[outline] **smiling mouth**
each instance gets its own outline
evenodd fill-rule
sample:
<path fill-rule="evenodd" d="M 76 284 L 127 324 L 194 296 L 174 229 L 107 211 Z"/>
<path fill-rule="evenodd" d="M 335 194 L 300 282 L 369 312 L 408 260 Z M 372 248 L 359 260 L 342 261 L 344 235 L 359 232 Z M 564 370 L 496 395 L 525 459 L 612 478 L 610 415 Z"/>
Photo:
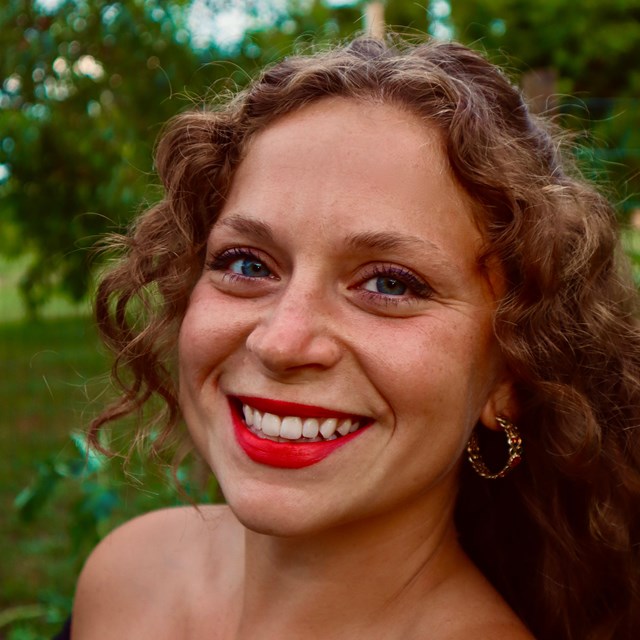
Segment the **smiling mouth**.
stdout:
<path fill-rule="evenodd" d="M 287 442 L 308 443 L 331 441 L 355 432 L 368 420 L 360 416 L 352 415 L 345 418 L 345 414 L 336 412 L 332 416 L 328 410 L 314 408 L 307 406 L 293 405 L 289 403 L 281 403 L 259 399 L 238 399 L 245 424 L 250 431 L 261 438 L 283 443 Z"/>
<path fill-rule="evenodd" d="M 305 405 L 261 398 L 228 396 L 237 442 L 249 457 L 256 462 L 270 466 L 290 468 L 300 468 L 319 462 L 336 450 L 364 432 L 374 422 L 371 418 Z"/>

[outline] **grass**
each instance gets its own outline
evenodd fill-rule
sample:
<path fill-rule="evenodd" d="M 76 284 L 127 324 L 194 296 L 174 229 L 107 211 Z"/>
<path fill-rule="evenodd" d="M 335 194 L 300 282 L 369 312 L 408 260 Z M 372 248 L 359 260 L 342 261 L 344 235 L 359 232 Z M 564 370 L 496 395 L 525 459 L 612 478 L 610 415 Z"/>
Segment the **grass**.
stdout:
<path fill-rule="evenodd" d="M 59 627 L 71 604 L 74 587 L 80 567 L 96 538 L 136 514 L 181 501 L 163 469 L 139 463 L 131 469 L 144 479 L 144 490 L 122 473 L 118 460 L 104 464 L 96 475 L 60 478 L 55 470 L 69 471 L 78 460 L 84 461 L 70 438 L 70 433 L 84 428 L 101 403 L 100 395 L 105 388 L 109 360 L 100 344 L 86 305 L 72 305 L 60 299 L 49 302 L 40 321 L 25 321 L 16 287 L 24 263 L 8 263 L 0 261 L 0 405 L 0 450 L 4 453 L 0 473 L 0 548 L 4 551 L 0 571 L 0 640 L 34 640 L 51 637 Z M 27 487 L 35 487 L 44 497 L 29 519 L 16 508 L 16 499 Z M 636 281 L 640 284 L 640 232 L 628 229 L 623 236 L 625 247 L 632 259 Z M 215 492 L 215 486 L 204 486 L 203 494 L 210 495 Z"/>
<path fill-rule="evenodd" d="M 58 496 L 31 522 L 24 522 L 14 507 L 15 497 L 34 480 L 38 465 L 49 458 L 63 458 L 73 446 L 69 438 L 70 431 L 82 428 L 85 423 L 87 398 L 108 366 L 100 349 L 90 320 L 83 316 L 60 318 L 37 322 L 13 322 L 0 324 L 0 373 L 1 377 L 0 400 L 3 409 L 0 419 L 0 448 L 4 454 L 4 464 L 0 466 L 0 509 L 3 515 L 0 531 L 0 545 L 5 551 L 3 559 L 3 575 L 0 586 L 0 612 L 16 607 L 39 605 L 55 596 L 62 599 L 71 597 L 78 563 L 70 549 L 68 536 L 69 518 L 68 506 L 77 496 Z"/>
<path fill-rule="evenodd" d="M 26 316 L 19 289 L 21 279 L 31 260 L 30 256 L 26 255 L 10 261 L 0 255 L 0 323 L 22 322 Z M 86 316 L 90 314 L 90 304 L 86 301 L 74 303 L 60 295 L 55 295 L 49 299 L 40 311 L 39 316 L 42 319 L 76 316 Z"/>
<path fill-rule="evenodd" d="M 104 401 L 109 360 L 100 343 L 86 307 L 55 300 L 47 308 L 41 321 L 28 321 L 23 318 L 16 289 L 17 273 L 24 265 L 0 263 L 0 309 L 2 316 L 0 323 L 0 450 L 4 453 L 0 470 L 0 548 L 4 551 L 0 572 L 0 640 L 33 640 L 52 637 L 69 611 L 77 575 L 86 556 L 97 539 L 115 526 L 135 515 L 160 506 L 182 502 L 166 470 L 134 459 L 130 472 L 144 478 L 144 489 L 122 472 L 120 460 L 102 461 L 99 470 L 91 474 L 85 473 L 86 460 L 70 438 L 71 432 L 83 430 Z M 26 497 L 29 508 L 20 510 L 15 505 Z M 216 489 L 208 485 L 203 490 L 208 496 Z"/>

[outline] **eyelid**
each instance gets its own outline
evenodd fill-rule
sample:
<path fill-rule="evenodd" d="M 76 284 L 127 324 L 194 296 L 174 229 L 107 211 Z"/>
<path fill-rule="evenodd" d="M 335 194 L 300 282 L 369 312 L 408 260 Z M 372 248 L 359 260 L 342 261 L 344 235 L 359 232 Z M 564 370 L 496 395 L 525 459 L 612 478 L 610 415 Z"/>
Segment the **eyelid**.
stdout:
<path fill-rule="evenodd" d="M 410 293 L 409 295 L 396 296 L 360 289 L 374 296 L 386 299 L 395 299 L 397 303 L 404 300 L 417 299 L 427 299 L 432 297 L 435 292 L 432 286 L 427 283 L 424 279 L 416 274 L 408 268 L 392 264 L 385 264 L 376 263 L 367 266 L 368 272 L 361 277 L 354 288 L 359 288 L 370 279 L 377 277 L 390 277 L 401 281 L 406 284 Z"/>
<path fill-rule="evenodd" d="M 273 271 L 272 262 L 269 258 L 264 256 L 262 252 L 256 249 L 249 247 L 232 246 L 218 250 L 208 257 L 205 264 L 206 269 L 213 271 L 227 271 L 233 262 L 241 258 L 250 258 L 263 263 L 272 273 L 270 277 L 276 277 Z M 251 280 L 255 280 L 256 278 L 235 274 L 228 274 L 241 279 Z"/>
<path fill-rule="evenodd" d="M 243 257 L 252 257 L 258 259 L 260 259 L 258 252 L 247 247 L 234 247 L 236 246 L 215 251 L 207 257 L 207 267 L 215 269 L 220 268 L 236 259 Z"/>
<path fill-rule="evenodd" d="M 434 296 L 435 292 L 433 288 L 425 279 L 406 267 L 391 263 L 371 263 L 364 265 L 356 283 L 349 288 L 356 291 L 360 295 L 368 298 L 373 304 L 389 306 L 416 303 L 422 300 L 428 300 Z M 208 257 L 205 266 L 208 270 L 222 273 L 223 279 L 253 284 L 260 280 L 279 280 L 271 259 L 260 250 L 251 247 L 241 246 L 230 246 L 216 251 Z M 249 258 L 264 263 L 265 267 L 272 273 L 267 277 L 257 278 L 230 272 L 230 264 L 241 258 Z M 400 295 L 387 294 L 375 291 L 367 290 L 363 286 L 366 282 L 377 277 L 386 277 L 399 280 L 407 286 L 407 291 Z"/>

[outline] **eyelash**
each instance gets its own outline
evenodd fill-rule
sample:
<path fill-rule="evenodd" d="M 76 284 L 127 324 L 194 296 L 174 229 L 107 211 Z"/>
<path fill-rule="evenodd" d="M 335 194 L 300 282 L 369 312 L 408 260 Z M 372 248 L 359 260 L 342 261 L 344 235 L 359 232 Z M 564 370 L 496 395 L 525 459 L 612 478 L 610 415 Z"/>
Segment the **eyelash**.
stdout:
<path fill-rule="evenodd" d="M 412 299 L 429 299 L 434 293 L 432 287 L 406 268 L 390 265 L 376 264 L 368 267 L 367 272 L 352 289 L 358 289 L 359 293 L 378 303 L 382 300 L 385 304 L 394 305 L 406 303 Z M 262 263 L 266 263 L 254 250 L 240 247 L 228 248 L 214 255 L 207 261 L 206 268 L 212 271 L 224 271 L 223 277 L 233 281 L 243 281 L 258 280 L 263 278 L 255 278 L 228 271 L 231 264 L 235 261 L 242 258 L 253 260 Z M 391 279 L 398 280 L 407 286 L 407 295 L 393 295 L 367 290 L 362 287 L 366 282 L 377 277 L 386 277 Z"/>
<path fill-rule="evenodd" d="M 245 281 L 257 279 L 227 271 L 233 262 L 241 258 L 246 258 L 254 260 L 258 262 L 265 263 L 265 261 L 261 258 L 252 250 L 245 248 L 235 247 L 230 249 L 226 249 L 212 256 L 206 263 L 206 268 L 212 271 L 226 271 L 224 277 L 233 281 L 238 280 Z"/>
<path fill-rule="evenodd" d="M 396 304 L 405 303 L 412 298 L 425 299 L 430 298 L 434 292 L 431 286 L 429 285 L 409 270 L 403 267 L 376 264 L 371 266 L 369 272 L 362 278 L 357 286 L 360 287 L 369 280 L 378 277 L 385 277 L 400 281 L 407 286 L 407 293 L 411 295 L 402 295 L 394 296 L 390 294 L 385 294 L 364 289 L 359 289 L 363 294 L 378 300 L 382 299 L 389 304 Z"/>

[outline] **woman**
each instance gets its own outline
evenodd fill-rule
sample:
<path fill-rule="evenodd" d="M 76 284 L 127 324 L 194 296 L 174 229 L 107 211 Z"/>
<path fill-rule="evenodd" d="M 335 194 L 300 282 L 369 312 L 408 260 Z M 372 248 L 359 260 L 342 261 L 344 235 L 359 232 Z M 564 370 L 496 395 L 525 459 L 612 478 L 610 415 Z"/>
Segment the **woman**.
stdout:
<path fill-rule="evenodd" d="M 183 416 L 195 447 L 217 476 L 228 506 L 166 510 L 140 517 L 112 533 L 90 557 L 79 582 L 74 611 L 73 638 L 385 638 L 422 639 L 630 638 L 639 627 L 638 492 L 640 488 L 638 426 L 640 341 L 634 317 L 636 293 L 618 269 L 614 211 L 600 195 L 569 172 L 550 133 L 529 114 L 519 94 L 494 66 L 461 45 L 432 43 L 399 49 L 362 38 L 339 50 L 281 61 L 225 105 L 178 117 L 164 134 L 156 158 L 166 198 L 139 218 L 124 244 L 124 256 L 99 285 L 97 312 L 102 333 L 115 352 L 122 399 L 93 424 L 93 438 L 111 420 L 138 410 L 155 394 L 166 402 L 163 438 L 174 434 Z"/>

